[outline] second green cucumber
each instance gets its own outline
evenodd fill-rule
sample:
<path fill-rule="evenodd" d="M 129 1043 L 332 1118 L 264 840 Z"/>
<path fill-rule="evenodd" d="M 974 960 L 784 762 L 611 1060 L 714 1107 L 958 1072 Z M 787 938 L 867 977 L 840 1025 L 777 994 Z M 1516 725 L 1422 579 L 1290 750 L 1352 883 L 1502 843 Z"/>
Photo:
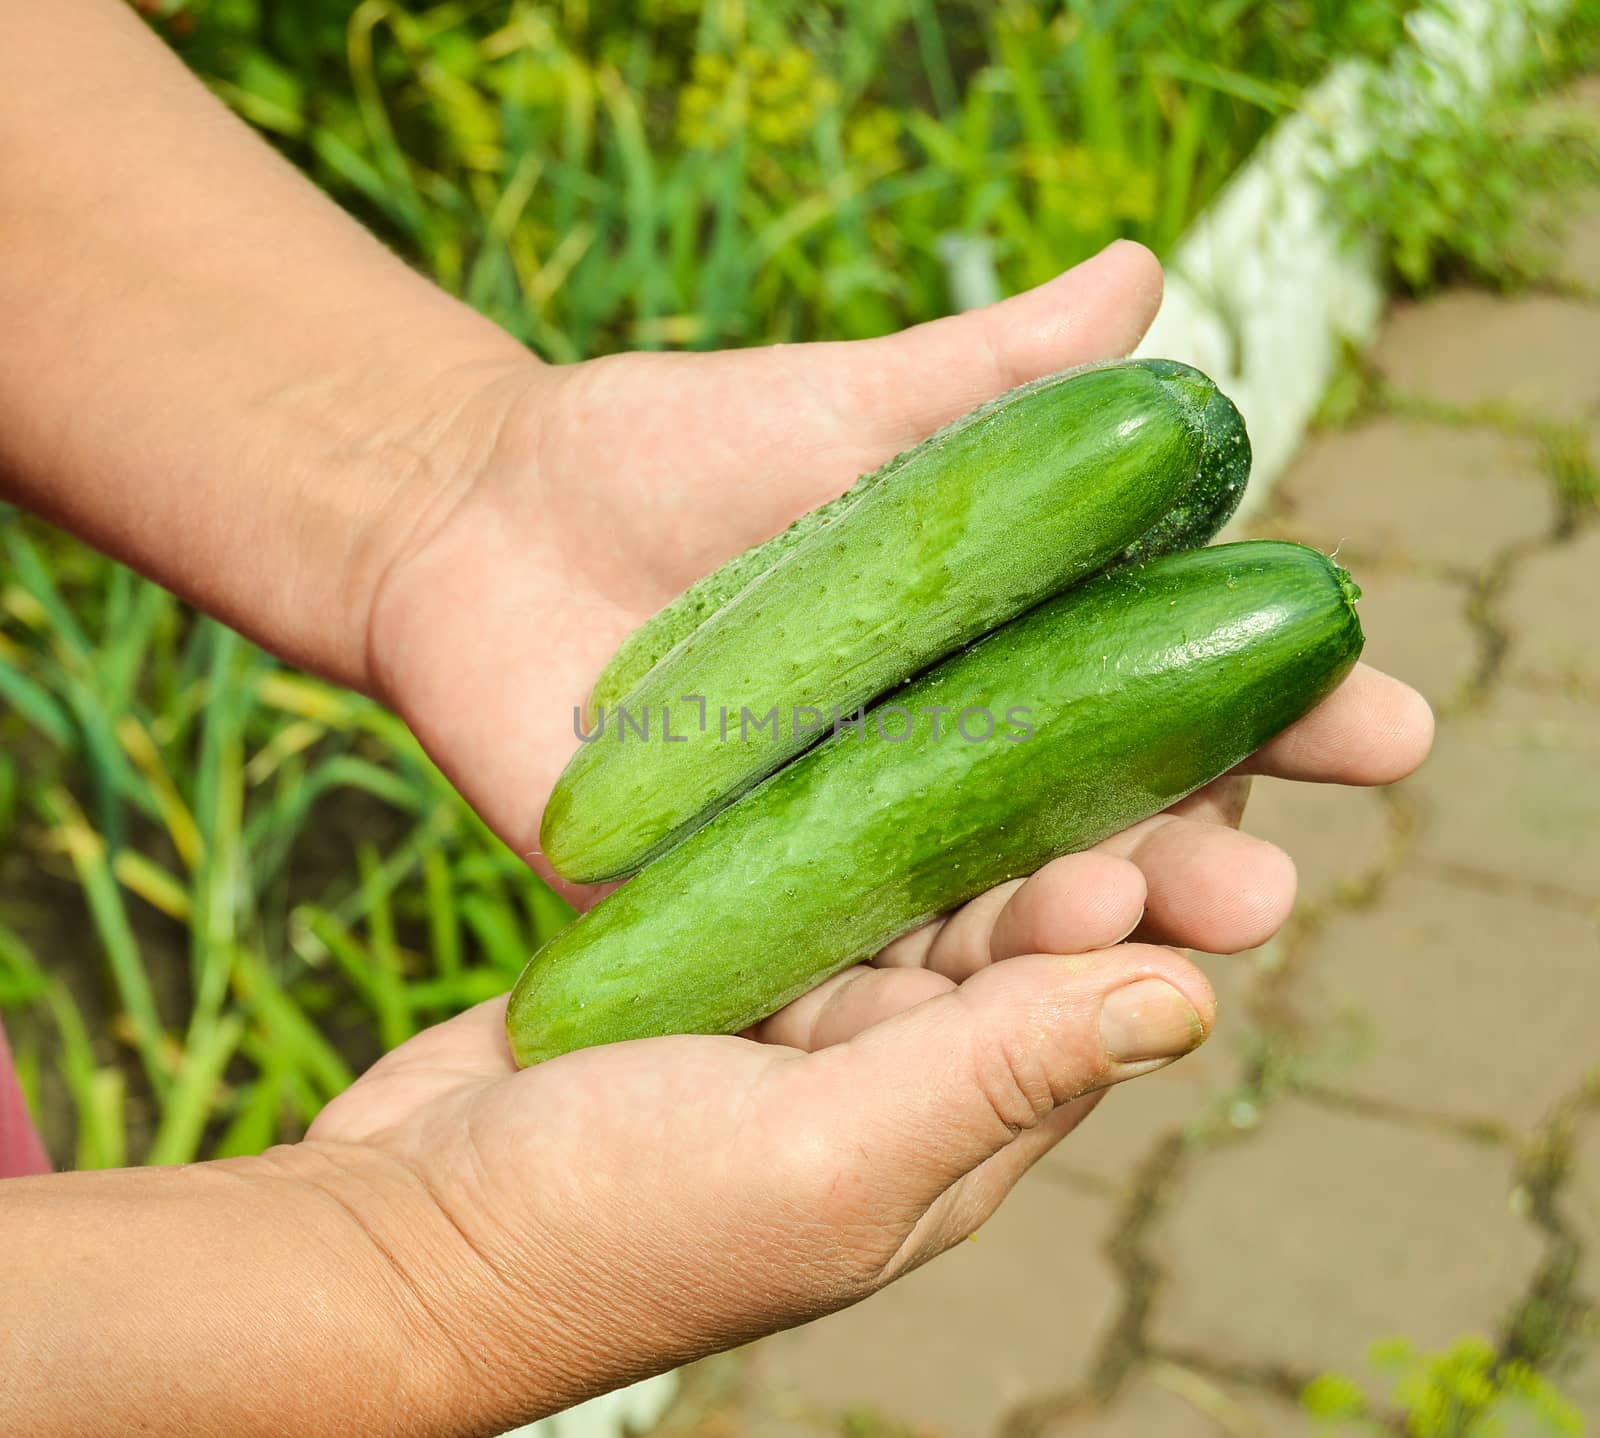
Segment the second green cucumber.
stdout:
<path fill-rule="evenodd" d="M 1323 554 L 1291 543 L 1257 541 L 1193 551 L 1120 568 L 1048 602 L 938 665 L 870 712 L 862 731 L 831 737 L 737 801 L 550 941 L 529 963 L 513 991 L 506 1023 L 518 1063 L 535 1063 L 585 1046 L 664 1034 L 736 1032 L 928 918 L 1154 814 L 1229 769 L 1324 698 L 1350 670 L 1363 646 L 1353 581 Z"/>

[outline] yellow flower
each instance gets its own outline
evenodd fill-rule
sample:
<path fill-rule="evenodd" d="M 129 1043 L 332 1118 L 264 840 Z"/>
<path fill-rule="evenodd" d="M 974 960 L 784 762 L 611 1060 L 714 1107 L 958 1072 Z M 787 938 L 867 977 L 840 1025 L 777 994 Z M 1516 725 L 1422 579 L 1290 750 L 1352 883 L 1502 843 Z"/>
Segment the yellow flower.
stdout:
<path fill-rule="evenodd" d="M 722 83 L 730 72 L 729 62 L 725 56 L 716 52 L 696 52 L 692 64 L 692 72 L 695 80 L 707 85 L 716 85 Z"/>
<path fill-rule="evenodd" d="M 851 117 L 845 133 L 846 150 L 852 158 L 866 165 L 894 160 L 903 126 L 899 113 L 886 106 L 875 105 L 864 108 Z"/>
<path fill-rule="evenodd" d="M 697 54 L 693 63 L 691 83 L 685 87 L 679 99 L 678 126 L 681 141 L 694 148 L 717 148 L 730 143 L 740 132 L 748 130 L 764 147 L 779 148 L 796 144 L 807 136 L 823 107 L 834 102 L 838 90 L 832 78 L 819 73 L 814 56 L 801 47 L 792 45 L 778 50 L 751 44 L 743 46 L 732 59 L 718 53 Z"/>
<path fill-rule="evenodd" d="M 1082 229 L 1098 229 L 1113 218 L 1143 220 L 1154 215 L 1156 195 L 1154 174 L 1135 165 L 1128 157 L 1116 151 L 1096 151 L 1082 145 L 1048 149 L 1024 146 L 1016 163 L 1022 174 L 1036 182 L 1054 204 L 1070 212 L 1075 223 Z"/>

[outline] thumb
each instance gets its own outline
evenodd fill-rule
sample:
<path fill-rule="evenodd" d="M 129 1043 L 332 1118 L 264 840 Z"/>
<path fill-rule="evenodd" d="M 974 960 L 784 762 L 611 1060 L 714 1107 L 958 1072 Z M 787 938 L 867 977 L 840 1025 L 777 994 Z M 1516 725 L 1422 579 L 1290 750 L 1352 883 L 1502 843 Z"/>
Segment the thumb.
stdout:
<path fill-rule="evenodd" d="M 984 307 L 922 323 L 893 334 L 850 344 L 853 363 L 848 366 L 854 399 L 874 421 L 893 415 L 904 428 L 896 442 L 910 444 L 980 403 L 1019 384 L 1082 363 L 1127 355 L 1153 322 L 1162 298 L 1162 275 L 1158 260 L 1144 245 L 1120 239 L 1086 261 L 1032 289 Z"/>
<path fill-rule="evenodd" d="M 1204 974 L 1174 949 L 1129 943 L 1083 956 L 1032 955 L 1014 958 L 980 971 L 958 988 L 913 1008 L 809 1059 L 839 1065 L 828 1088 L 873 1097 L 856 1106 L 841 1135 L 837 1108 L 830 1116 L 840 1152 L 859 1152 L 881 1198 L 895 1206 L 925 1207 L 961 1178 L 1047 1121 L 1061 1106 L 1093 1090 L 1161 1067 L 1203 1042 L 1215 1018 L 1215 1000 Z"/>

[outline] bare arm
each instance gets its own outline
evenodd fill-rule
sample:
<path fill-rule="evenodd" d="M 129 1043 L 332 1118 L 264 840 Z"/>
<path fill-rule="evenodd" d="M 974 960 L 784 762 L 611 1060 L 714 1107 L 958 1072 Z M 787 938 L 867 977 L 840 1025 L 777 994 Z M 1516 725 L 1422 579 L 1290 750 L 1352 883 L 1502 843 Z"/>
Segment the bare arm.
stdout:
<path fill-rule="evenodd" d="M 474 1432 L 472 1408 L 449 1366 L 452 1350 L 412 1291 L 388 1264 L 356 1214 L 380 1207 L 403 1233 L 407 1183 L 391 1183 L 390 1170 L 334 1146 L 307 1144 L 248 1159 L 189 1166 L 9 1180 L 0 1185 L 0 1240 L 5 1252 L 5 1280 L 0 1289 L 0 1418 L 5 1432 L 30 1438 L 112 1431 L 243 1435 L 293 1433 L 303 1438 L 370 1433 L 417 1434 Z M 417 1242 L 443 1260 L 449 1248 L 435 1224 Z"/>
<path fill-rule="evenodd" d="M 367 687 L 364 621 L 372 593 L 393 546 L 492 440 L 493 421 L 480 420 L 495 373 L 534 365 L 520 344 L 412 271 L 317 191 L 214 99 L 119 0 L 0 1 L 0 455 L 0 493 L 68 527 L 286 656 L 356 686 Z"/>

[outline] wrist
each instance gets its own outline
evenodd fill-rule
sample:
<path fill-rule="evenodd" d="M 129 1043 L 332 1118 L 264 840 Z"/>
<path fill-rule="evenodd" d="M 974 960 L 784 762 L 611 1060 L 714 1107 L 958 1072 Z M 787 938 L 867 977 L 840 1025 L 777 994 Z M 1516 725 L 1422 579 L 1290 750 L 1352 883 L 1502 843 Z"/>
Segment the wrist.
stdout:
<path fill-rule="evenodd" d="M 473 397 L 499 373 L 534 365 L 521 344 L 403 264 L 222 108 L 125 6 L 64 0 L 17 15 L 0 50 L 0 190 L 29 198 L 8 217 L 0 296 L 7 332 L 0 359 L 0 492 L 143 572 L 292 662 L 365 687 L 364 626 L 368 594 L 384 569 L 390 512 L 407 510 L 411 494 L 447 488 L 471 458 Z"/>
<path fill-rule="evenodd" d="M 327 1316 L 336 1331 L 312 1344 L 311 1372 L 322 1378 L 332 1374 L 348 1419 L 381 1414 L 371 1430 L 444 1435 L 496 1430 L 483 1416 L 502 1399 L 485 1380 L 484 1351 L 494 1352 L 488 1325 L 476 1320 L 482 1265 L 461 1232 L 450 1225 L 424 1183 L 403 1163 L 368 1145 L 308 1140 L 246 1160 L 250 1181 L 267 1190 L 280 1189 L 289 1195 L 283 1212 L 297 1214 L 301 1233 L 320 1252 L 334 1255 L 342 1299 Z M 285 1276 L 285 1287 L 298 1294 L 301 1278 L 292 1268 Z M 345 1361 L 329 1361 L 342 1348 Z M 329 1431 L 346 1431 L 334 1422 Z"/>
<path fill-rule="evenodd" d="M 559 1270 L 573 1255 L 543 1252 L 536 1238 L 513 1236 L 473 1205 L 449 1204 L 416 1165 L 367 1145 L 310 1140 L 263 1155 L 260 1162 L 309 1192 L 333 1226 L 347 1225 L 352 1289 L 370 1295 L 357 1309 L 383 1315 L 379 1324 L 395 1343 L 395 1369 L 376 1373 L 377 1389 L 412 1419 L 405 1431 L 432 1434 L 501 1433 L 552 1413 L 646 1372 L 618 1372 L 618 1360 L 631 1346 L 622 1340 L 598 1355 L 583 1316 L 584 1277 Z"/>
<path fill-rule="evenodd" d="M 477 321 L 490 331 L 483 349 L 413 371 L 330 378 L 315 396 L 297 396 L 296 453 L 274 500 L 280 551 L 295 570 L 295 580 L 277 591 L 292 601 L 276 632 L 262 632 L 268 622 L 258 593 L 244 597 L 242 614 L 225 617 L 284 658 L 365 693 L 377 693 L 381 686 L 373 661 L 373 615 L 388 577 L 441 523 L 477 482 L 499 444 L 505 413 L 542 365 L 486 322 Z"/>

